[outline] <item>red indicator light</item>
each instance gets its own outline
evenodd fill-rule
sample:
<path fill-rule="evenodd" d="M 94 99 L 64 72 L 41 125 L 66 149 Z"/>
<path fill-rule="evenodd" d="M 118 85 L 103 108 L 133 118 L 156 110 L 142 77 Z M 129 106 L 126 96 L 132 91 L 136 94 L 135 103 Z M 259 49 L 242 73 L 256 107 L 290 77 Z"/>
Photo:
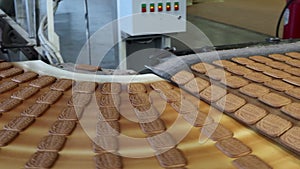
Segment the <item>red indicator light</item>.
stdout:
<path fill-rule="evenodd" d="M 142 8 L 142 12 L 144 13 L 148 11 L 147 10 L 146 8 Z"/>
<path fill-rule="evenodd" d="M 179 10 L 179 3 L 177 2 L 175 2 L 174 6 L 174 10 L 177 11 Z"/>
<path fill-rule="evenodd" d="M 166 5 L 166 11 L 171 11 L 171 2 L 167 2 Z"/>
<path fill-rule="evenodd" d="M 143 13 L 147 12 L 146 4 L 142 4 L 141 9 L 141 10 Z"/>

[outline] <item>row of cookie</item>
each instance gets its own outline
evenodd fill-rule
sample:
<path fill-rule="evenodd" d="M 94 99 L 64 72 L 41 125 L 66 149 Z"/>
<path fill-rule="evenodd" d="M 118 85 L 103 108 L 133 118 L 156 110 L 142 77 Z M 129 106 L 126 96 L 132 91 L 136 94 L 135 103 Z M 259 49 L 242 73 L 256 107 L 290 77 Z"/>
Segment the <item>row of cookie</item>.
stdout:
<path fill-rule="evenodd" d="M 120 100 L 121 85 L 118 83 L 105 83 L 96 90 L 96 97 L 97 103 L 99 107 L 98 118 L 96 126 L 96 137 L 92 141 L 93 152 L 97 154 L 94 157 L 96 168 L 112 168 L 119 169 L 123 168 L 122 157 L 118 155 L 119 145 L 118 137 L 120 133 L 120 126 L 119 122 L 120 116 L 119 109 L 120 111 L 121 98 Z"/>
<path fill-rule="evenodd" d="M 223 110 L 228 113 L 234 113 L 235 117 L 240 120 L 249 125 L 252 125 L 256 123 L 255 127 L 261 131 L 269 136 L 273 137 L 277 137 L 281 136 L 280 141 L 285 145 L 291 148 L 295 151 L 299 151 L 299 145 L 293 144 L 287 139 L 286 135 L 282 135 L 285 132 L 289 130 L 292 126 L 291 122 L 277 115 L 269 114 L 269 116 L 267 111 L 256 105 L 250 104 L 246 104 L 246 100 L 232 94 L 229 94 L 225 96 L 226 90 L 216 86 L 212 90 L 217 92 L 216 96 L 215 100 L 205 100 L 210 101 L 215 101 L 221 99 L 215 103 L 218 108 Z M 269 91 L 265 93 L 261 92 L 263 87 L 256 84 L 243 84 L 246 86 L 241 85 L 239 91 L 251 97 L 256 96 L 262 94 L 259 98 L 259 100 L 273 107 L 283 107 L 281 110 L 288 114 L 293 116 L 293 117 L 297 116 L 297 103 L 290 104 L 291 100 L 279 94 L 272 92 L 268 93 Z M 293 142 L 300 138 L 297 134 L 293 139 Z M 291 131 L 297 130 L 297 127 L 293 127 Z M 203 97 L 204 91 L 199 95 Z M 290 132 L 287 132 L 287 135 L 290 135 Z M 229 61 L 225 63 L 230 63 Z"/>
<path fill-rule="evenodd" d="M 245 100 L 235 95 L 231 94 L 227 94 L 226 90 L 216 85 L 212 84 L 205 80 L 201 78 L 197 77 L 195 78 L 193 74 L 186 71 L 180 71 L 171 78 L 177 85 L 180 80 L 180 85 L 187 90 L 191 89 L 190 92 L 196 93 L 200 98 L 212 104 L 213 104 L 221 110 L 233 112 L 243 106 L 246 102 Z M 251 153 L 251 149 L 246 145 L 237 139 L 230 136 L 230 132 L 223 132 L 228 133 L 223 140 L 217 140 L 216 147 L 229 157 L 234 158 L 241 157 L 241 159 L 234 160 L 233 164 L 240 167 L 234 163 L 241 163 L 238 161 L 242 161 L 243 158 L 250 158 L 255 160 L 263 166 L 270 168 L 270 167 L 257 157 L 249 154 Z M 206 128 L 211 129 L 214 125 L 215 132 L 218 133 L 218 127 L 216 127 L 216 122 L 203 127 L 203 133 L 207 135 L 211 134 L 214 135 L 214 131 L 210 130 L 211 133 L 208 133 Z M 222 126 L 221 129 L 226 130 Z M 190 107 L 192 106 L 187 106 Z"/>
<path fill-rule="evenodd" d="M 147 140 L 152 149 L 155 150 L 155 155 L 161 167 L 166 168 L 184 167 L 187 163 L 185 158 L 182 152 L 176 147 L 177 145 L 175 140 L 171 134 L 166 131 L 166 127 L 164 121 L 160 118 L 160 114 L 151 102 L 150 96 L 146 93 L 142 92 L 137 92 L 133 93 L 129 93 L 129 98 L 130 102 L 133 107 L 141 128 L 143 132 L 147 135 Z M 138 88 L 146 88 L 145 84 L 138 84 L 141 86 Z"/>

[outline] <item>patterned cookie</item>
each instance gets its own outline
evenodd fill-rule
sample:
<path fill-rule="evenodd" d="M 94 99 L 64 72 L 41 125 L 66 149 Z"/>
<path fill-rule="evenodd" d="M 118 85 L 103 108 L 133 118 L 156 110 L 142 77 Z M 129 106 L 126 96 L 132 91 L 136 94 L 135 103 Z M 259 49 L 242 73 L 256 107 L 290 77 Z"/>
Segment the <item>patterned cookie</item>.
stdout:
<path fill-rule="evenodd" d="M 50 89 L 58 91 L 62 91 L 62 92 L 66 91 L 71 88 L 74 82 L 73 80 L 67 79 L 58 79 L 55 83 L 51 85 Z"/>
<path fill-rule="evenodd" d="M 292 102 L 291 99 L 285 97 L 276 93 L 269 93 L 267 94 L 262 96 L 258 98 L 260 101 L 270 106 L 277 108 L 290 104 Z"/>
<path fill-rule="evenodd" d="M 235 117 L 239 119 L 245 123 L 250 125 L 254 124 L 260 120 L 267 115 L 267 111 L 255 105 L 251 104 L 246 104 L 237 111 L 234 113 Z"/>
<path fill-rule="evenodd" d="M 269 165 L 259 158 L 257 156 L 253 155 L 249 155 L 241 157 L 237 159 L 236 159 L 232 162 L 234 166 L 238 169 L 273 169 Z"/>
<path fill-rule="evenodd" d="M 211 85 L 211 86 L 207 88 L 203 91 L 200 93 L 200 97 L 205 100 L 209 102 L 215 102 L 220 99 L 224 96 L 226 95 L 227 91 L 224 89 L 215 85 Z"/>
<path fill-rule="evenodd" d="M 9 98 L 10 99 L 6 99 L 1 102 L 0 103 L 0 113 L 5 112 L 7 112 L 18 106 L 18 105 L 22 103 L 22 101 L 21 100 Z"/>
<path fill-rule="evenodd" d="M 160 81 L 152 83 L 150 85 L 152 88 L 153 89 L 158 92 L 160 92 L 164 90 L 170 90 L 174 88 L 171 84 L 166 81 Z"/>
<path fill-rule="evenodd" d="M 97 100 L 97 104 L 98 102 L 99 107 L 114 107 L 118 108 L 119 107 L 121 103 L 121 99 L 119 95 L 115 94 L 102 94 L 96 98 Z"/>
<path fill-rule="evenodd" d="M 93 150 L 95 153 L 99 153 L 112 152 L 110 153 L 116 152 L 118 151 L 119 145 L 117 137 L 113 136 L 97 136 L 97 137 L 93 139 L 93 145 L 92 143 L 93 149 Z"/>
<path fill-rule="evenodd" d="M 232 132 L 221 124 L 219 123 L 214 123 L 207 125 L 202 128 L 201 130 L 201 134 L 203 134 L 214 141 L 217 141 L 228 138 L 233 137 L 233 132 Z"/>
<path fill-rule="evenodd" d="M 38 151 L 57 152 L 60 151 L 63 147 L 66 141 L 66 137 L 65 136 L 55 135 L 49 135 L 44 137 L 43 137 L 39 143 L 37 147 Z"/>
<path fill-rule="evenodd" d="M 225 68 L 233 67 L 237 65 L 237 64 L 227 60 L 216 60 L 212 62 L 214 65 Z"/>
<path fill-rule="evenodd" d="M 82 117 L 83 112 L 84 108 L 80 107 L 69 107 L 65 108 L 60 114 L 59 113 L 58 120 L 67 120 L 76 121 Z"/>
<path fill-rule="evenodd" d="M 30 86 L 39 88 L 43 88 L 55 82 L 56 80 L 56 78 L 51 76 L 40 76 L 39 78 L 34 80 L 29 83 Z"/>
<path fill-rule="evenodd" d="M 250 64 L 255 62 L 247 58 L 241 57 L 234 57 L 236 58 L 231 58 L 231 60 L 242 65 L 245 65 Z"/>
<path fill-rule="evenodd" d="M 0 147 L 3 147 L 7 145 L 11 142 L 18 136 L 19 132 L 15 131 L 5 130 L 0 130 Z"/>
<path fill-rule="evenodd" d="M 123 165 L 122 162 L 122 158 L 119 156 L 114 154 L 108 153 L 102 153 L 104 154 L 99 154 L 94 157 L 94 159 L 96 164 L 96 168 L 99 169 L 121 169 Z"/>
<path fill-rule="evenodd" d="M 12 78 L 11 80 L 18 83 L 23 83 L 31 80 L 36 78 L 38 75 L 37 73 L 31 72 L 26 72 L 24 73 L 19 75 Z"/>
<path fill-rule="evenodd" d="M 107 121 L 109 122 L 104 121 L 100 121 L 97 123 L 96 130 L 97 135 L 102 136 L 118 136 L 120 133 L 120 125 L 118 121 Z"/>
<path fill-rule="evenodd" d="M 91 94 L 79 93 L 73 93 L 72 97 L 71 98 L 68 102 L 68 104 L 67 102 L 68 106 L 84 107 L 90 103 L 92 97 Z"/>
<path fill-rule="evenodd" d="M 13 65 L 11 63 L 7 62 L 1 62 L 0 65 L 0 71 L 8 69 L 13 67 Z"/>
<path fill-rule="evenodd" d="M 191 66 L 191 69 L 199 73 L 202 73 L 203 74 L 210 70 L 215 68 L 216 67 L 212 65 L 207 63 L 200 62 L 200 63 L 195 64 Z"/>
<path fill-rule="evenodd" d="M 195 127 L 200 127 L 213 123 L 213 119 L 209 116 L 206 116 L 208 115 L 204 113 L 199 111 L 195 111 L 197 112 L 190 112 L 182 115 L 185 120 L 189 123 Z"/>
<path fill-rule="evenodd" d="M 252 60 L 262 63 L 266 63 L 274 61 L 273 60 L 264 56 L 250 56 L 249 58 Z"/>
<path fill-rule="evenodd" d="M 182 99 L 181 101 L 173 102 L 172 101 L 171 106 L 179 113 L 184 114 L 192 112 L 197 112 L 198 110 L 198 108 L 190 101 L 186 99 Z"/>
<path fill-rule="evenodd" d="M 141 83 L 130 83 L 129 85 L 128 83 L 127 89 L 128 93 L 133 93 L 131 94 L 138 93 L 145 93 L 147 92 L 147 88 L 146 88 L 145 84 Z"/>
<path fill-rule="evenodd" d="M 23 73 L 23 69 L 18 68 L 14 67 L 12 68 L 0 71 L 0 77 L 5 78 L 6 78 L 18 75 L 22 73 Z"/>
<path fill-rule="evenodd" d="M 265 71 L 264 70 L 263 74 L 270 76 L 274 78 L 281 79 L 288 77 L 289 77 L 292 75 L 281 70 L 274 69 L 270 69 Z"/>
<path fill-rule="evenodd" d="M 287 77 L 283 79 L 284 81 L 296 86 L 300 87 L 300 77 L 292 76 L 288 77 Z"/>
<path fill-rule="evenodd" d="M 155 150 L 159 150 L 168 149 L 172 148 L 176 146 L 176 142 L 172 136 L 172 135 L 166 132 L 153 136 L 147 137 L 147 140 L 152 148 Z"/>
<path fill-rule="evenodd" d="M 289 52 L 284 54 L 286 54 L 286 55 L 291 57 L 295 59 L 300 59 L 300 53 L 298 52 Z"/>
<path fill-rule="evenodd" d="M 24 88 L 19 90 L 13 93 L 12 92 L 11 98 L 22 100 L 25 100 L 36 94 L 38 91 L 39 93 L 39 88 L 31 87 L 26 87 Z"/>
<path fill-rule="evenodd" d="M 221 83 L 227 86 L 235 89 L 240 88 L 247 85 L 248 83 L 249 85 L 249 82 L 243 78 L 236 76 L 230 76 L 221 80 Z"/>
<path fill-rule="evenodd" d="M 38 168 L 51 168 L 54 164 L 58 157 L 59 156 L 57 152 L 50 152 L 42 151 L 44 152 L 39 151 L 35 153 L 30 157 L 30 158 L 28 162 L 25 164 L 25 168 L 27 169 Z"/>
<path fill-rule="evenodd" d="M 104 94 L 117 94 L 121 93 L 122 89 L 122 87 L 120 83 L 104 83 L 103 85 L 102 83 L 101 89 L 101 93 Z"/>
<path fill-rule="evenodd" d="M 171 78 L 172 81 L 179 85 L 183 85 L 190 81 L 194 78 L 194 74 L 191 73 L 187 71 L 183 70 L 183 71 L 178 72 L 174 75 Z"/>
<path fill-rule="evenodd" d="M 0 85 L 0 94 L 4 93 L 13 89 L 17 87 L 18 87 L 18 83 L 9 81 L 7 82 L 2 82 Z"/>
<path fill-rule="evenodd" d="M 271 54 L 267 56 L 275 60 L 284 62 L 290 60 L 291 60 L 291 58 L 287 56 L 280 54 Z"/>
<path fill-rule="evenodd" d="M 267 88 L 261 85 L 255 83 L 251 83 L 239 89 L 239 93 L 240 92 L 248 96 L 253 97 L 255 98 L 260 97 L 270 92 L 271 91 Z"/>
<path fill-rule="evenodd" d="M 222 98 L 218 101 L 217 100 L 216 105 L 220 110 L 224 110 L 225 112 L 232 113 L 239 109 L 241 107 L 245 104 L 246 104 L 246 100 L 242 98 L 230 93 L 231 94 L 228 94 Z"/>
<path fill-rule="evenodd" d="M 231 158 L 236 158 L 244 156 L 250 154 L 252 151 L 249 147 L 239 140 L 235 138 L 229 138 L 221 140 L 216 143 L 216 147 L 227 156 Z"/>
<path fill-rule="evenodd" d="M 154 134 L 161 133 L 166 130 L 166 128 L 164 122 L 160 119 L 159 118 L 155 120 L 147 123 L 140 123 L 140 126 L 142 130 L 145 134 Z"/>
<path fill-rule="evenodd" d="M 258 63 L 254 62 L 256 63 L 251 63 L 246 65 L 246 67 L 256 71 L 261 72 L 265 71 L 269 69 L 271 69 L 271 67 L 265 65 L 265 64 Z"/>
<path fill-rule="evenodd" d="M 247 74 L 252 73 L 253 71 L 243 66 L 233 66 L 235 67 L 230 67 L 226 69 L 228 72 L 233 73 L 237 75 L 243 76 Z"/>
<path fill-rule="evenodd" d="M 289 65 L 281 62 L 274 61 L 270 62 L 269 62 L 265 64 L 275 69 L 283 70 L 288 68 L 292 66 Z"/>
<path fill-rule="evenodd" d="M 7 130 L 10 130 L 19 132 L 24 130 L 29 126 L 35 121 L 35 118 L 33 117 L 20 116 L 16 117 L 7 123 L 3 128 Z"/>
<path fill-rule="evenodd" d="M 49 130 L 49 133 L 53 135 L 70 135 L 76 126 L 76 122 L 74 121 L 66 121 L 68 120 L 61 121 L 63 120 L 59 120 L 55 121 L 52 125 Z"/>
<path fill-rule="evenodd" d="M 295 67 L 300 68 L 300 60 L 296 59 L 292 59 L 285 62 L 290 65 Z"/>
<path fill-rule="evenodd" d="M 158 160 L 161 167 L 166 168 L 183 167 L 187 165 L 187 162 L 183 154 L 180 150 L 176 148 L 173 148 L 160 154 L 156 155 L 156 157 Z"/>
<path fill-rule="evenodd" d="M 100 111 L 98 117 L 100 121 L 115 121 L 119 120 L 120 116 L 120 114 L 118 110 L 114 107 L 100 107 L 99 109 Z"/>
<path fill-rule="evenodd" d="M 129 97 L 130 103 L 134 106 L 138 106 L 147 105 L 151 104 L 151 99 L 149 95 L 145 93 L 138 93 L 136 94 L 130 94 Z"/>
<path fill-rule="evenodd" d="M 160 95 L 163 99 L 169 103 L 180 101 L 182 96 L 181 97 L 181 93 L 174 90 L 165 90 L 161 92 Z"/>
<path fill-rule="evenodd" d="M 207 71 L 205 75 L 212 79 L 220 81 L 221 80 L 228 77 L 229 76 L 231 76 L 231 74 L 225 70 L 223 69 L 212 69 L 208 71 Z"/>
<path fill-rule="evenodd" d="M 268 135 L 273 137 L 277 137 L 279 136 L 292 127 L 292 123 L 291 122 L 284 119 L 278 116 L 273 114 L 269 114 L 256 124 L 257 129 Z"/>
<path fill-rule="evenodd" d="M 36 101 L 37 103 L 50 104 L 50 105 L 53 104 L 58 101 L 63 94 L 62 92 L 58 91 L 51 90 L 47 92 L 38 98 L 37 99 Z"/>
<path fill-rule="evenodd" d="M 208 87 L 210 83 L 207 81 L 201 78 L 197 77 L 195 78 L 184 85 L 183 87 L 190 92 L 194 94 L 200 94 L 198 93 L 204 90 L 204 89 Z"/>
<path fill-rule="evenodd" d="M 289 68 L 284 69 L 284 71 L 292 75 L 298 76 L 299 78 L 300 74 L 300 68 L 291 67 Z"/>
<path fill-rule="evenodd" d="M 290 147 L 299 153 L 300 151 L 300 142 L 299 144 L 300 136 L 300 127 L 294 127 L 292 128 L 285 133 L 280 137 L 281 142 L 286 145 Z"/>
<path fill-rule="evenodd" d="M 297 99 L 300 99 L 300 88 L 296 88 L 298 87 L 294 88 L 293 88 L 289 90 L 285 91 L 286 94 L 293 97 Z"/>
<path fill-rule="evenodd" d="M 290 104 L 285 106 L 281 108 L 281 111 L 288 115 L 293 116 L 291 117 L 298 119 L 296 120 L 300 120 L 300 103 L 292 103 Z"/>
<path fill-rule="evenodd" d="M 97 86 L 98 85 L 94 82 L 81 81 L 77 81 L 75 85 L 72 90 L 73 92 L 80 93 L 86 93 L 90 94 L 94 92 Z"/>
<path fill-rule="evenodd" d="M 264 85 L 273 89 L 277 90 L 281 92 L 283 92 L 287 90 L 289 90 L 293 88 L 294 88 L 294 86 L 284 82 L 280 80 L 274 80 L 266 82 L 265 81 Z"/>
<path fill-rule="evenodd" d="M 45 112 L 47 111 L 50 106 L 51 105 L 46 104 L 42 104 L 36 103 L 32 105 L 23 111 L 21 113 L 22 116 L 34 117 L 36 118 L 40 116 Z"/>

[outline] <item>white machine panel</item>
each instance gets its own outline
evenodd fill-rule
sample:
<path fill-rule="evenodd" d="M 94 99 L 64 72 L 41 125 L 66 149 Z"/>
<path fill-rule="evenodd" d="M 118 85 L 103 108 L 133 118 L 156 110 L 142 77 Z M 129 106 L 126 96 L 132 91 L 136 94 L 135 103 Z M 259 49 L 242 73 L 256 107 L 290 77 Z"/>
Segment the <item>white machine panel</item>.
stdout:
<path fill-rule="evenodd" d="M 142 35 L 161 34 L 173 33 L 186 31 L 186 0 L 118 0 L 118 13 L 120 21 L 120 30 L 132 36 Z"/>

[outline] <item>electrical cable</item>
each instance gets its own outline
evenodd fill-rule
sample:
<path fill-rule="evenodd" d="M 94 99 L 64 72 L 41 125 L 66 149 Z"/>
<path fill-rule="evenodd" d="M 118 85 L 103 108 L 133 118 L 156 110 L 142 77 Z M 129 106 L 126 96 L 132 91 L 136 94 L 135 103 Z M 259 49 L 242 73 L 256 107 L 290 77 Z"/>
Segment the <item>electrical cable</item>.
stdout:
<path fill-rule="evenodd" d="M 276 28 L 276 37 L 279 38 L 279 34 L 280 24 L 285 12 L 289 7 L 295 0 L 290 0 L 290 2 L 289 0 L 283 9 L 278 20 Z"/>

